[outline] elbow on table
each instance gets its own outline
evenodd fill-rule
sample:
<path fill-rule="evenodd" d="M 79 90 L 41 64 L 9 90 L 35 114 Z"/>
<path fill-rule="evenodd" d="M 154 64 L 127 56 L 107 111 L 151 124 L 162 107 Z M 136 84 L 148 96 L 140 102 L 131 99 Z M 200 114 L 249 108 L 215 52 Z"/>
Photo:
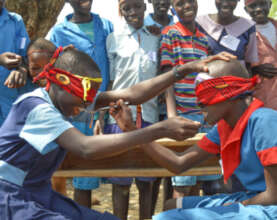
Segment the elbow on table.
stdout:
<path fill-rule="evenodd" d="M 167 169 L 177 175 L 178 175 L 184 172 L 186 170 L 180 165 L 173 165 L 175 166 L 167 167 Z"/>

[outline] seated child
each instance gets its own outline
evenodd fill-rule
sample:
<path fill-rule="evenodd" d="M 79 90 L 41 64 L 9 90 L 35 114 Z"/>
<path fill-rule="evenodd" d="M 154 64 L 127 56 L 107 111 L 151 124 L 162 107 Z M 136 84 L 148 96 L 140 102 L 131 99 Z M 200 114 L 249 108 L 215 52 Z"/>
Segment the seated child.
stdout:
<path fill-rule="evenodd" d="M 29 80 L 24 83 L 20 83 L 21 78 L 20 75 L 25 74 L 22 70 L 16 71 L 12 71 L 6 81 L 9 88 L 19 88 L 23 86 L 27 83 L 29 90 L 33 90 L 39 87 L 46 87 L 46 79 L 42 79 L 38 80 L 35 84 L 31 82 L 39 73 L 43 71 L 44 67 L 49 63 L 51 58 L 56 50 L 56 46 L 51 42 L 43 38 L 39 38 L 29 43 L 27 50 L 27 59 L 28 75 Z M 52 177 L 52 185 L 54 190 L 66 196 L 66 178 Z"/>
<path fill-rule="evenodd" d="M 162 147 L 156 143 L 152 143 L 142 146 L 145 152 L 156 162 L 174 172 L 182 172 L 207 159 L 215 155 L 220 153 L 222 158 L 224 173 L 224 180 L 226 181 L 233 175 L 235 175 L 246 191 L 229 194 L 221 194 L 213 196 L 195 197 L 186 197 L 168 202 L 168 209 L 174 209 L 162 213 L 152 218 L 155 220 L 161 220 L 188 219 L 192 220 L 205 219 L 234 219 L 238 220 L 255 219 L 277 219 L 277 203 L 276 196 L 277 184 L 276 167 L 277 161 L 275 155 L 277 140 L 272 132 L 277 124 L 277 112 L 271 109 L 263 107 L 263 102 L 256 98 L 251 104 L 247 98 L 258 82 L 258 77 L 249 78 L 249 74 L 245 68 L 237 61 L 226 62 L 216 61 L 209 64 L 209 74 L 204 74 L 198 75 L 197 79 L 196 94 L 198 102 L 202 109 L 205 115 L 205 119 L 210 125 L 215 125 L 211 131 L 196 145 L 187 150 L 181 156 L 166 148 Z M 129 128 L 134 128 L 134 125 L 125 121 Z"/>
<path fill-rule="evenodd" d="M 51 188 L 50 180 L 53 173 L 59 166 L 68 150 L 85 158 L 95 159 L 110 156 L 128 150 L 134 145 L 147 143 L 162 137 L 176 138 L 180 139 L 188 137 L 186 130 L 189 128 L 189 135 L 196 133 L 199 125 L 195 123 L 179 118 L 168 120 L 140 130 L 122 134 L 91 136 L 86 136 L 78 131 L 66 118 L 77 115 L 87 107 L 92 108 L 95 102 L 95 108 L 106 106 L 111 102 L 122 98 L 132 104 L 139 104 L 146 101 L 161 92 L 177 80 L 183 77 L 188 73 L 197 71 L 202 72 L 207 70 L 206 64 L 214 59 L 230 59 L 221 55 L 195 63 L 191 63 L 181 66 L 178 70 L 172 71 L 129 88 L 116 91 L 104 92 L 95 97 L 101 83 L 100 72 L 97 66 L 86 53 L 71 49 L 59 56 L 60 49 L 55 54 L 56 62 L 46 66 L 43 71 L 35 80 L 47 78 L 47 88 L 39 88 L 32 92 L 25 94 L 15 101 L 6 120 L 0 129 L 0 219 L 54 219 L 119 219 L 107 213 L 102 214 L 87 208 L 80 206 L 73 201 L 55 192 Z"/>
<path fill-rule="evenodd" d="M 268 17 L 270 10 L 272 2 L 271 0 L 245 0 L 245 9 L 246 11 L 256 23 L 256 28 L 257 32 L 256 32 L 259 62 L 251 64 L 255 66 L 257 65 L 266 63 L 270 63 L 276 67 L 277 67 L 277 51 L 276 47 L 277 41 L 277 21 Z"/>
<path fill-rule="evenodd" d="M 49 63 L 51 58 L 56 50 L 56 46 L 50 41 L 47 40 L 43 38 L 39 38 L 30 43 L 27 49 L 27 53 L 28 65 L 29 74 L 32 79 L 33 80 L 39 73 L 43 71 L 44 67 Z M 53 177 L 52 180 L 51 178 L 53 190 L 54 190 L 66 196 L 67 195 L 66 190 L 66 178 L 58 177 Z M 36 84 L 40 87 L 45 87 L 46 85 L 46 79 L 41 79 L 36 82 Z"/>
<path fill-rule="evenodd" d="M 113 26 L 111 22 L 103 18 L 99 15 L 91 12 L 95 5 L 92 0 L 81 1 L 73 0 L 66 0 L 74 12 L 65 17 L 64 21 L 54 26 L 50 32 L 50 39 L 57 47 L 72 44 L 77 49 L 87 53 L 96 63 L 100 69 L 103 82 L 100 88 L 100 91 L 105 91 L 108 89 L 109 79 L 109 66 L 106 47 L 106 41 L 107 37 L 113 30 Z M 91 177 L 74 177 L 72 182 L 74 189 L 74 200 L 80 204 L 88 207 L 92 206 L 93 202 L 91 198 L 94 198 L 93 191 L 100 187 L 99 186 L 101 182 L 101 178 Z M 94 131 L 98 129 L 98 133 L 101 132 L 101 128 L 103 127 L 105 114 L 99 114 L 98 121 L 92 123 L 100 126 L 94 126 L 94 130 L 90 129 L 89 123 L 87 123 L 89 120 L 81 120 L 81 117 L 77 117 L 73 125 L 87 135 L 92 135 L 97 133 Z M 85 123 L 81 122 L 85 121 Z"/>

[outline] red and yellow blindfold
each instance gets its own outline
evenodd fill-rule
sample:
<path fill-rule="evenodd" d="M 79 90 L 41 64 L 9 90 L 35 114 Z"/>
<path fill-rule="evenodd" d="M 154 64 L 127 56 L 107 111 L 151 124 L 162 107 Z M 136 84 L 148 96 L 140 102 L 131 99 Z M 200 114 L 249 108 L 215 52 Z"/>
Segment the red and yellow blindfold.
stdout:
<path fill-rule="evenodd" d="M 196 87 L 195 91 L 198 103 L 204 105 L 211 105 L 225 101 L 232 98 L 235 98 L 243 94 L 245 94 L 252 91 L 255 85 L 257 84 L 258 78 L 257 76 L 252 77 L 254 78 L 247 79 L 239 77 L 231 76 L 224 76 L 201 81 Z"/>
<path fill-rule="evenodd" d="M 59 47 L 56 51 L 51 59 L 49 64 L 45 66 L 44 70 L 38 76 L 34 78 L 33 82 L 35 82 L 41 79 L 46 79 L 47 81 L 46 90 L 49 90 L 51 83 L 53 83 L 59 86 L 66 91 L 71 94 L 81 98 L 84 101 L 93 102 L 94 99 L 96 95 L 97 91 L 91 87 L 91 82 L 101 83 L 102 82 L 102 78 L 93 78 L 76 75 L 61 69 L 53 67 L 53 65 L 59 56 L 62 51 L 62 47 Z"/>

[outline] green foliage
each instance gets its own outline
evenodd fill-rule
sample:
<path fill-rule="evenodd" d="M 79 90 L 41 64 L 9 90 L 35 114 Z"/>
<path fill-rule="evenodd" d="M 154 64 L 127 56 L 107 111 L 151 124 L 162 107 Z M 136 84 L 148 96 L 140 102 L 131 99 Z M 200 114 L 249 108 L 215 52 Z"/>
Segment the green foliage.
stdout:
<path fill-rule="evenodd" d="M 272 0 L 272 5 L 270 13 L 270 17 L 275 18 L 273 19 L 277 19 L 277 0 Z"/>

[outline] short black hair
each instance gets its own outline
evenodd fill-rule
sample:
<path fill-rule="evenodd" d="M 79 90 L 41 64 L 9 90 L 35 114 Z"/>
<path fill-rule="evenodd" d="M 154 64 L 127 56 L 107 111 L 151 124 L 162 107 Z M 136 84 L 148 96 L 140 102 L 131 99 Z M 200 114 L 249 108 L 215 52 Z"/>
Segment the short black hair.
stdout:
<path fill-rule="evenodd" d="M 216 60 L 209 63 L 208 62 L 209 74 L 215 77 L 228 76 L 233 76 L 245 78 L 249 78 L 250 76 L 249 72 L 248 71 L 244 65 L 242 65 L 240 61 L 236 60 L 225 61 L 221 60 Z"/>
<path fill-rule="evenodd" d="M 27 50 L 27 54 L 31 49 L 35 50 L 44 51 L 47 53 L 49 53 L 50 57 L 53 55 L 56 49 L 56 46 L 50 41 L 43 38 L 38 38 L 30 42 L 30 45 L 29 43 Z"/>
<path fill-rule="evenodd" d="M 96 78 L 101 77 L 100 70 L 98 66 L 91 57 L 87 54 L 74 48 L 70 48 L 65 51 L 59 56 L 54 65 L 57 68 L 62 69 L 73 74 L 79 75 L 82 76 L 86 76 Z"/>

